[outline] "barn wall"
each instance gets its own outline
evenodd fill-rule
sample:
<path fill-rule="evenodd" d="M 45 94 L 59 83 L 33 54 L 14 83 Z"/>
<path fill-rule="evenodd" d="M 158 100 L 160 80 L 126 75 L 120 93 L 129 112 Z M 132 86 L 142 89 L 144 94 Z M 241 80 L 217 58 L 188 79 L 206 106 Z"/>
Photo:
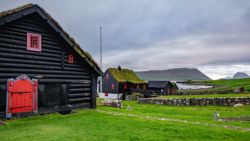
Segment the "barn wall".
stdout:
<path fill-rule="evenodd" d="M 177 89 L 174 87 L 169 83 L 168 83 L 165 88 L 165 94 L 167 95 L 171 95 L 177 92 Z"/>
<path fill-rule="evenodd" d="M 169 91 L 171 88 L 172 87 L 168 84 L 167 84 L 164 89 L 163 95 L 170 95 Z"/>
<path fill-rule="evenodd" d="M 61 35 L 56 32 L 49 26 L 45 20 L 41 18 L 37 13 L 32 14 L 12 22 L 6 24 L 0 27 L 0 111 L 5 110 L 5 100 L 7 79 L 11 78 L 15 78 L 21 74 L 25 74 L 32 78 L 38 79 L 39 83 L 39 108 L 51 108 L 63 105 L 81 105 L 87 107 L 94 106 L 93 96 L 91 96 L 95 88 L 90 84 L 96 84 L 96 74 L 94 74 L 89 66 L 59 35 Z M 27 32 L 37 33 L 42 35 L 42 52 L 34 52 L 26 50 L 26 36 Z M 67 57 L 69 53 L 74 54 L 74 64 L 69 64 Z"/>
<path fill-rule="evenodd" d="M 102 81 L 103 81 L 102 86 L 103 93 L 118 93 L 119 86 L 119 82 L 118 84 L 115 79 L 109 71 L 106 71 L 103 76 Z M 112 83 L 113 84 L 115 85 L 115 89 L 113 91 L 111 87 Z M 109 79 L 106 79 L 106 74 L 108 73 L 109 75 Z"/>
<path fill-rule="evenodd" d="M 92 72 L 92 84 L 91 89 L 92 93 L 90 99 L 91 100 L 90 103 L 90 108 L 94 108 L 92 109 L 96 108 L 96 102 L 97 88 L 97 80 L 98 78 L 96 74 L 94 73 L 96 72 Z"/>

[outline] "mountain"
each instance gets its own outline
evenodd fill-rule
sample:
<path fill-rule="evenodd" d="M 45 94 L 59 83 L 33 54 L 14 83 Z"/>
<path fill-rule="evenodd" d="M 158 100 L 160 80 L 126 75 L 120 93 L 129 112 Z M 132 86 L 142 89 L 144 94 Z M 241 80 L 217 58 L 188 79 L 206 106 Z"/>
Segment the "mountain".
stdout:
<path fill-rule="evenodd" d="M 233 79 L 239 79 L 246 78 L 250 78 L 250 76 L 247 74 L 243 72 L 238 72 L 234 74 Z"/>
<path fill-rule="evenodd" d="M 229 76 L 221 79 L 223 79 L 230 80 L 228 79 L 232 79 L 234 78 Z"/>
<path fill-rule="evenodd" d="M 140 78 L 144 80 L 150 80 L 165 81 L 169 80 L 174 81 L 194 80 L 211 80 L 210 78 L 197 69 L 195 68 L 174 68 L 176 69 L 160 70 L 156 70 L 144 71 L 136 72 L 136 73 L 139 77 Z"/>

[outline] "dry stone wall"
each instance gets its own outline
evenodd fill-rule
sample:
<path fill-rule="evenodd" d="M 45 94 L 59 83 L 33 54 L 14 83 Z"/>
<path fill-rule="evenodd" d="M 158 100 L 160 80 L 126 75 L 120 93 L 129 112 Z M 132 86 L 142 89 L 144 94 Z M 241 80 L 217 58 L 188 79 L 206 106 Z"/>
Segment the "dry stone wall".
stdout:
<path fill-rule="evenodd" d="M 241 98 L 235 97 L 233 98 L 168 98 L 139 98 L 138 101 L 139 104 L 158 104 L 162 105 L 179 106 L 207 106 L 211 105 L 224 106 L 232 106 L 236 104 L 240 104 L 249 105 L 250 103 L 250 97 Z"/>

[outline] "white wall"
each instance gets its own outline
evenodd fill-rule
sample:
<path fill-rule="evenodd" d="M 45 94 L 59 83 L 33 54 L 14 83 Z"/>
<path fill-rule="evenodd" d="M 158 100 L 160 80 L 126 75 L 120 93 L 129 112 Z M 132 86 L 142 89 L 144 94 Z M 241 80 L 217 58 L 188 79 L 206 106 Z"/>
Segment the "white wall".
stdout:
<path fill-rule="evenodd" d="M 98 93 L 100 99 L 101 98 L 107 99 L 105 98 L 110 99 L 121 99 L 122 94 L 109 93 L 108 92 L 106 97 L 105 94 L 106 93 Z"/>

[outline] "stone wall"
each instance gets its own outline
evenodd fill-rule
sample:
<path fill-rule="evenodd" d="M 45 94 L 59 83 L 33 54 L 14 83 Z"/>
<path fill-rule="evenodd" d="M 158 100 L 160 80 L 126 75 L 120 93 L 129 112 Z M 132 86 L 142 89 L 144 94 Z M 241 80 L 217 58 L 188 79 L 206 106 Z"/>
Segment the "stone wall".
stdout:
<path fill-rule="evenodd" d="M 245 98 L 241 98 L 236 97 L 232 98 L 168 98 L 139 98 L 138 101 L 139 104 L 158 104 L 162 105 L 179 106 L 206 106 L 211 105 L 228 106 L 233 106 L 233 105 L 241 103 L 241 104 L 248 105 L 250 104 L 250 97 Z"/>

